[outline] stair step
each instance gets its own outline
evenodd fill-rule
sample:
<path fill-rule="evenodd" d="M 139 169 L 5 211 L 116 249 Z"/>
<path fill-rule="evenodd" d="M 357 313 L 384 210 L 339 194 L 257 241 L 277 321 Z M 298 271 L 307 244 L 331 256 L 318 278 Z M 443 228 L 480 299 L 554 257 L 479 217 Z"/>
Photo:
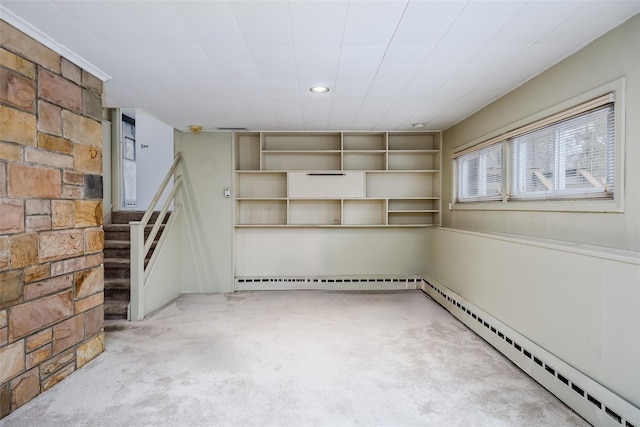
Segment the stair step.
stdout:
<path fill-rule="evenodd" d="M 127 309 L 130 301 L 122 300 L 105 300 L 104 305 L 104 313 L 105 319 L 127 319 Z"/>
<path fill-rule="evenodd" d="M 104 275 L 105 279 L 126 279 L 130 278 L 130 260 L 127 258 L 106 258 L 103 260 L 104 270 Z"/>
<path fill-rule="evenodd" d="M 123 224 L 127 224 L 132 221 L 140 221 L 144 215 L 145 211 L 116 211 L 112 213 L 111 219 L 113 223 Z M 151 217 L 150 222 L 155 222 L 155 221 L 159 214 L 159 211 L 155 211 Z M 166 223 L 171 212 L 167 212 L 163 222 Z"/>
<path fill-rule="evenodd" d="M 131 244 L 129 240 L 105 240 L 104 243 L 104 248 L 107 249 L 130 249 L 130 244 Z M 151 248 L 153 248 L 157 246 L 158 240 L 156 240 L 152 243 Z"/>
<path fill-rule="evenodd" d="M 121 211 L 112 213 L 112 224 L 103 224 L 104 234 L 104 299 L 105 319 L 126 319 L 128 306 L 130 299 L 130 228 L 129 221 L 139 221 L 145 213 L 140 211 Z M 168 220 L 170 214 L 168 212 L 159 228 L 158 233 L 145 260 L 145 265 L 148 263 Z M 148 238 L 159 212 L 155 212 L 152 216 L 149 224 L 145 226 L 144 235 Z"/>
<path fill-rule="evenodd" d="M 103 262 L 104 268 L 104 279 L 126 279 L 130 278 L 130 258 L 104 258 Z M 147 265 L 150 259 L 150 254 L 145 260 L 145 266 Z"/>
<path fill-rule="evenodd" d="M 126 268 L 130 268 L 130 259 L 126 258 L 104 258 L 103 262 L 105 268 L 122 268 L 120 269 Z"/>
<path fill-rule="evenodd" d="M 104 290 L 105 300 L 111 301 L 115 300 L 119 300 L 130 301 L 130 279 L 126 278 L 110 278 L 104 280 Z"/>
<path fill-rule="evenodd" d="M 130 241 L 130 226 L 127 224 L 104 224 L 103 228 L 105 236 L 105 240 L 111 240 Z M 151 224 L 145 227 L 144 237 L 148 237 L 153 227 Z M 164 229 L 166 225 L 162 224 L 160 227 L 156 236 L 156 240 L 158 240 Z"/>
<path fill-rule="evenodd" d="M 105 291 L 110 290 L 108 291 L 115 290 L 113 291 L 130 290 L 130 279 L 120 278 L 111 278 L 104 280 L 104 287 Z"/>

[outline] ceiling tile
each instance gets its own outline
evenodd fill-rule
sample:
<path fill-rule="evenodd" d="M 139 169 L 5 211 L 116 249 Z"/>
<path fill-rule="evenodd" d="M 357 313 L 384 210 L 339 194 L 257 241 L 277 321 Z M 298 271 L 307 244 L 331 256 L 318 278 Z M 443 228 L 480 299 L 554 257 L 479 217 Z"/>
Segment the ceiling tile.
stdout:
<path fill-rule="evenodd" d="M 399 94 L 396 100 L 399 102 L 419 102 L 427 99 L 447 81 L 445 79 L 437 80 L 430 80 L 422 79 L 420 80 L 411 80 Z"/>
<path fill-rule="evenodd" d="M 340 66 L 348 66 L 352 65 L 357 66 L 373 65 L 377 66 L 383 59 L 388 45 L 371 45 L 367 46 L 341 46 Z"/>
<path fill-rule="evenodd" d="M 293 41 L 296 46 L 338 46 L 341 44 L 345 25 L 348 3 L 343 1 L 338 2 L 334 1 L 321 2 L 315 1 L 309 1 L 305 2 L 297 1 L 289 2 L 289 8 L 291 19 L 291 24 L 293 35 Z"/>
<path fill-rule="evenodd" d="M 379 68 L 376 74 L 376 80 L 402 80 L 407 81 L 411 79 L 416 73 L 420 69 L 421 65 L 419 64 L 382 64 Z"/>
<path fill-rule="evenodd" d="M 605 20 L 609 23 L 609 27 L 612 28 L 634 15 L 640 13 L 640 2 L 636 1 L 591 1 L 576 13 L 572 18 L 581 19 L 594 19 Z"/>
<path fill-rule="evenodd" d="M 564 22 L 563 18 L 534 19 L 524 18 L 517 18 L 510 21 L 499 31 L 491 38 L 490 43 L 519 44 L 533 44 L 537 42 Z"/>
<path fill-rule="evenodd" d="M 257 73 L 258 77 L 264 80 L 289 80 L 296 81 L 297 77 L 297 71 L 295 66 L 280 64 L 256 64 L 255 68 Z"/>
<path fill-rule="evenodd" d="M 590 2 L 586 1 L 572 0 L 574 1 L 528 1 L 516 15 L 516 18 L 523 17 L 527 19 L 548 19 L 561 18 L 566 19 L 574 16 Z"/>
<path fill-rule="evenodd" d="M 488 41 L 508 22 L 508 18 L 457 18 L 440 40 L 441 43 L 456 44 L 482 44 Z"/>
<path fill-rule="evenodd" d="M 349 2 L 349 6 L 347 16 L 342 43 L 343 46 L 364 46 L 382 44 L 386 45 L 390 42 L 405 9 L 405 3 L 397 1 L 373 1 L 357 2 Z"/>
<path fill-rule="evenodd" d="M 592 19 L 568 19 L 545 36 L 539 40 L 539 44 L 571 44 L 577 47 L 585 44 L 585 40 L 590 40 L 590 34 L 601 34 L 607 31 L 609 27 L 600 21 Z"/>
<path fill-rule="evenodd" d="M 252 60 L 257 66 L 258 64 L 265 65 L 282 65 L 291 67 L 295 67 L 296 57 L 295 52 L 292 46 L 269 45 L 259 44 L 248 44 L 248 49 Z M 246 61 L 248 58 L 244 58 Z"/>
<path fill-rule="evenodd" d="M 385 64 L 421 64 L 426 60 L 433 50 L 436 44 L 405 44 L 391 43 L 384 54 L 382 62 Z"/>
<path fill-rule="evenodd" d="M 407 83 L 407 80 L 374 80 L 371 85 L 367 94 L 365 100 L 368 103 L 393 102 L 397 98 L 399 93 L 403 90 Z"/>
<path fill-rule="evenodd" d="M 297 82 L 294 78 L 293 80 L 264 80 L 262 81 L 264 89 L 266 92 L 268 97 L 271 102 L 294 102 L 300 100 L 299 88 Z"/>
<path fill-rule="evenodd" d="M 345 82 L 352 83 L 350 82 L 370 81 L 374 78 L 376 74 L 378 69 L 378 65 L 348 66 L 343 66 L 341 65 L 337 72 L 336 81 L 339 82 Z"/>
<path fill-rule="evenodd" d="M 464 8 L 467 1 L 415 1 L 409 3 L 393 38 L 394 43 L 407 44 L 429 44 L 439 42 L 443 36 Z"/>
<path fill-rule="evenodd" d="M 122 1 L 111 1 L 110 4 L 129 24 L 132 27 L 141 34 L 143 34 L 146 41 L 157 42 L 161 41 L 168 42 L 183 42 L 194 41 L 193 37 L 178 17 L 177 13 L 168 2 Z M 104 19 L 98 14 L 99 19 Z"/>
<path fill-rule="evenodd" d="M 333 100 L 334 102 L 347 103 L 361 103 L 364 99 L 369 89 L 371 82 L 367 80 L 362 80 L 358 81 L 337 81 L 335 88 L 332 92 Z"/>
<path fill-rule="evenodd" d="M 298 66 L 305 66 L 303 67 L 313 66 L 327 68 L 336 68 L 340 61 L 341 51 L 339 46 L 309 46 L 305 47 L 295 47 L 295 60 Z"/>
<path fill-rule="evenodd" d="M 114 0 L 86 1 L 53 0 L 47 1 L 0 0 L 3 14 L 10 12 L 114 78 L 105 85 L 106 105 L 143 108 L 177 128 L 184 129 L 196 119 L 209 128 L 217 126 L 245 126 L 269 129 L 342 128 L 363 130 L 380 129 L 409 129 L 412 122 L 426 122 L 429 128 L 449 126 L 526 81 L 640 11 L 640 1 L 563 1 L 479 0 L 461 1 L 393 0 L 367 1 L 326 0 L 218 1 L 184 0 L 143 1 Z M 316 84 L 326 84 L 332 89 L 326 96 L 314 97 L 307 88 Z M 594 63 L 594 67 L 605 67 L 607 63 Z"/>
<path fill-rule="evenodd" d="M 244 40 L 228 2 L 224 1 L 205 2 L 201 1 L 172 1 L 171 4 L 177 14 L 181 19 L 184 25 L 196 41 L 203 42 L 238 43 L 244 42 Z"/>
<path fill-rule="evenodd" d="M 506 1 L 502 0 L 484 1 L 477 1 L 469 1 L 464 7 L 459 16 L 462 18 L 481 18 L 485 19 L 500 18 L 510 18 L 517 14 L 526 4 L 526 1 Z"/>

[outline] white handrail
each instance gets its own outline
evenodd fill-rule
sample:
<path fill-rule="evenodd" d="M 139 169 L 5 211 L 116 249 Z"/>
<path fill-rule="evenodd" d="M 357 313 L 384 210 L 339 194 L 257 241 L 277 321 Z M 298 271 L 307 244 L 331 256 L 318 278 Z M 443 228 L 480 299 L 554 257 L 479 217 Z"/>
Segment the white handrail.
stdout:
<path fill-rule="evenodd" d="M 169 208 L 174 201 L 178 190 L 182 187 L 182 176 L 175 177 L 172 189 L 165 201 L 154 223 L 151 232 L 145 241 L 144 236 L 144 231 L 161 197 L 165 191 L 183 157 L 181 152 L 178 152 L 175 157 L 173 163 L 151 202 L 147 210 L 140 221 L 134 221 L 130 222 L 130 236 L 131 242 L 130 253 L 130 302 L 129 319 L 136 321 L 144 319 L 144 290 L 148 276 L 148 269 L 145 269 L 145 260 L 148 253 L 163 222 Z"/>
<path fill-rule="evenodd" d="M 146 225 L 148 223 L 161 196 L 164 192 L 178 165 L 182 159 L 182 153 L 178 152 L 175 157 L 173 163 L 151 202 L 150 203 L 149 207 L 143 216 L 140 222 Z"/>

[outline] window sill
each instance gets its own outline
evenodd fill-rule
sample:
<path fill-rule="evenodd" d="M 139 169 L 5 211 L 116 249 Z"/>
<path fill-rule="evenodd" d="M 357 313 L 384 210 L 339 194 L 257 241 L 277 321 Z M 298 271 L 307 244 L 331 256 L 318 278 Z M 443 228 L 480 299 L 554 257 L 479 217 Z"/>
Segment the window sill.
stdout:
<path fill-rule="evenodd" d="M 455 211 L 531 211 L 554 212 L 573 212 L 596 213 L 624 213 L 623 207 L 615 200 L 598 200 L 591 199 L 587 200 L 569 200 L 519 201 L 515 201 L 503 202 L 499 201 L 491 202 L 474 202 L 454 203 L 450 205 L 450 210 Z"/>

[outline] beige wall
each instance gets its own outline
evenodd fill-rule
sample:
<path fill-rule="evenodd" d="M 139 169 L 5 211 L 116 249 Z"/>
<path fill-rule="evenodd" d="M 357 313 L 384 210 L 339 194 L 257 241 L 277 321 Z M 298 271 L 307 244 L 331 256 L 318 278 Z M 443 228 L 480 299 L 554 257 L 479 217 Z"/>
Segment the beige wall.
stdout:
<path fill-rule="evenodd" d="M 640 14 L 568 58 L 464 121 L 444 132 L 443 161 L 443 225 L 462 229 L 527 235 L 636 251 L 640 251 L 640 58 L 638 52 L 638 42 L 640 38 Z M 452 175 L 451 154 L 454 149 L 542 111 L 579 96 L 624 76 L 626 91 L 617 101 L 626 103 L 625 137 L 626 149 L 624 154 L 625 164 L 624 213 L 582 213 L 515 211 L 468 211 L 447 209 L 452 193 Z"/>
<path fill-rule="evenodd" d="M 444 133 L 443 156 L 443 223 L 446 228 L 427 230 L 428 255 L 425 261 L 426 273 L 441 285 L 445 286 L 629 402 L 640 407 L 640 205 L 640 54 L 638 48 L 640 37 L 640 14 L 595 41 L 578 52 Z M 450 157 L 453 150 L 521 120 L 622 78 L 625 85 L 616 102 L 625 102 L 624 128 L 625 140 L 624 162 L 625 184 L 616 191 L 624 191 L 624 211 L 620 213 L 474 210 L 448 210 L 452 195 L 452 165 Z M 502 232 L 520 237 L 504 237 Z"/>
<path fill-rule="evenodd" d="M 175 131 L 175 151 L 183 153 L 184 161 L 180 172 L 183 176 L 184 184 L 181 193 L 181 202 L 184 206 L 183 252 L 182 291 L 187 293 L 233 292 L 233 198 L 224 198 L 223 189 L 232 185 L 232 140 L 231 133 L 219 132 L 205 132 L 198 134 Z"/>

